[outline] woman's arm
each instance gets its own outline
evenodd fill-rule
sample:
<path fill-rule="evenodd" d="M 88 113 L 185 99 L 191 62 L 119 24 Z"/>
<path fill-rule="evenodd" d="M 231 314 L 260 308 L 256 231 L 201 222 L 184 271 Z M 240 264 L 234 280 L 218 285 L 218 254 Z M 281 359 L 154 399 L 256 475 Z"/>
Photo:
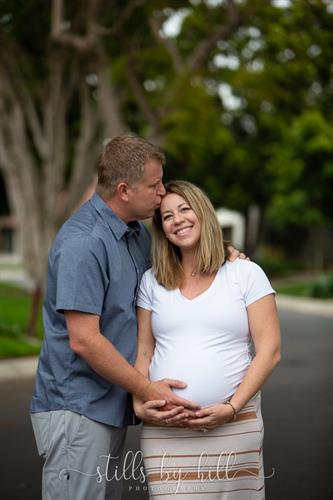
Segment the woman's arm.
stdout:
<path fill-rule="evenodd" d="M 230 401 L 237 412 L 258 392 L 265 382 L 280 359 L 280 330 L 275 300 L 274 294 L 270 294 L 248 306 L 247 311 L 250 331 L 255 347 L 255 355 L 243 380 L 232 397 Z M 191 427 L 198 429 L 203 428 L 212 429 L 230 420 L 233 416 L 233 410 L 230 405 L 222 404 L 218 404 L 203 409 L 196 412 L 198 419 L 189 421 Z"/>
<path fill-rule="evenodd" d="M 155 341 L 152 333 L 151 324 L 151 311 L 149 311 L 140 307 L 137 307 L 138 335 L 138 343 L 136 360 L 134 365 L 136 369 L 142 373 L 145 377 L 149 378 L 148 376 L 149 368 L 153 354 L 155 346 Z"/>
<path fill-rule="evenodd" d="M 257 392 L 259 391 L 281 358 L 281 339 L 279 322 L 274 294 L 270 294 L 255 302 L 247 308 L 250 332 L 254 343 L 255 351 L 255 355 L 243 380 L 234 395 L 230 401 L 238 412 Z"/>
<path fill-rule="evenodd" d="M 188 402 L 174 395 L 174 398 L 168 401 L 164 400 L 157 400 L 144 402 L 137 397 L 133 395 L 133 404 L 136 415 L 142 420 L 160 425 L 164 423 L 170 423 L 175 424 L 188 417 L 189 413 L 185 411 L 183 404 Z M 151 312 L 138 306 L 137 309 L 138 331 L 138 342 L 137 355 L 135 365 L 136 369 L 148 378 L 149 369 L 155 346 L 155 341 L 152 333 L 151 324 Z M 177 380 L 163 379 L 163 381 L 169 381 L 170 387 L 176 387 L 181 388 L 186 386 L 186 384 Z M 165 412 L 159 409 L 165 407 Z"/>
<path fill-rule="evenodd" d="M 149 378 L 148 375 L 150 363 L 153 355 L 155 344 L 151 328 L 151 312 L 140 307 L 137 307 L 138 335 L 138 343 L 136 359 L 134 367 L 146 377 Z M 146 421 L 150 419 L 147 413 L 150 408 L 146 406 L 147 404 L 142 401 L 137 397 L 133 395 L 133 405 L 135 413 L 139 418 Z M 156 405 L 153 406 L 152 410 L 158 410 L 158 408 L 164 406 L 166 401 L 161 400 L 159 401 L 155 401 Z"/>

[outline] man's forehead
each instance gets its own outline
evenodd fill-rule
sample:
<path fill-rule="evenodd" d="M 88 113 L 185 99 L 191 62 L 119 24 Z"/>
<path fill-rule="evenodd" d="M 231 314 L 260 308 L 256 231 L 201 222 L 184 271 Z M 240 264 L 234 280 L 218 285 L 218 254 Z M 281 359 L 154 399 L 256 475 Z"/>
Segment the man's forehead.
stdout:
<path fill-rule="evenodd" d="M 147 162 L 144 167 L 144 171 L 143 178 L 153 178 L 153 176 L 157 180 L 161 179 L 163 176 L 163 166 L 161 162 L 157 160 L 153 159 Z"/>

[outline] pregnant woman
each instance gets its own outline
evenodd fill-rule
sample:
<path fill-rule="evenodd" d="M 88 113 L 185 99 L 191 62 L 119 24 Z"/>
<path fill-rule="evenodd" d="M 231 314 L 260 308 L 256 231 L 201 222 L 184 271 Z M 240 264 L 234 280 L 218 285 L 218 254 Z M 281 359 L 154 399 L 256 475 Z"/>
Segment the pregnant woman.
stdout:
<path fill-rule="evenodd" d="M 263 425 L 260 407 L 260 389 L 280 358 L 280 334 L 273 289 L 261 268 L 248 260 L 226 261 L 221 230 L 212 205 L 204 193 L 197 187 L 187 181 L 173 181 L 166 185 L 166 194 L 153 220 L 153 267 L 143 275 L 137 304 L 138 308 L 139 338 L 136 367 L 152 381 L 170 377 L 186 381 L 185 389 L 177 389 L 178 394 L 199 404 L 201 409 L 193 413 L 182 407 L 172 408 L 167 401 L 148 402 L 134 401 L 135 412 L 144 420 L 141 442 L 150 498 L 173 498 L 186 499 L 261 500 L 265 499 L 262 444 L 263 440 Z M 251 357 L 251 341 L 256 353 Z"/>

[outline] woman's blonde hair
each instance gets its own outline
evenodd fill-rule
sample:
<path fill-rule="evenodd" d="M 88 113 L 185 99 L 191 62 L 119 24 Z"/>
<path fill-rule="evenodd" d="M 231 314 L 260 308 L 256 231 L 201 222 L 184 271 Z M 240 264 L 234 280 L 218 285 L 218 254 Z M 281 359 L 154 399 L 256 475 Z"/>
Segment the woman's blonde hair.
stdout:
<path fill-rule="evenodd" d="M 201 235 L 198 244 L 197 251 L 195 272 L 200 273 L 215 273 L 222 266 L 225 260 L 225 251 L 222 234 L 222 229 L 217 218 L 212 204 L 205 193 L 198 187 L 188 181 L 177 180 L 168 182 L 165 186 L 166 194 L 174 193 L 182 197 L 189 205 L 197 216 L 201 226 Z M 163 230 L 160 210 L 155 211 L 153 221 L 153 245 L 152 249 L 153 265 L 153 271 L 158 282 L 165 287 L 169 289 L 174 289 L 179 287 L 184 277 L 181 261 L 181 254 L 179 248 L 168 240 Z"/>

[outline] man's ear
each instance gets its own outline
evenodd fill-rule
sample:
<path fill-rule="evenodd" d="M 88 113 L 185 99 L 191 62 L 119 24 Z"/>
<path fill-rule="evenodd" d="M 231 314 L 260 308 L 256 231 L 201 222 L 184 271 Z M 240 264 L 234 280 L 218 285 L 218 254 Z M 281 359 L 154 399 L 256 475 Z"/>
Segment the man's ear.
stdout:
<path fill-rule="evenodd" d="M 128 192 L 128 187 L 127 183 L 123 182 L 122 182 L 118 184 L 116 190 L 119 197 L 122 201 L 127 202 L 128 202 L 129 197 Z"/>

